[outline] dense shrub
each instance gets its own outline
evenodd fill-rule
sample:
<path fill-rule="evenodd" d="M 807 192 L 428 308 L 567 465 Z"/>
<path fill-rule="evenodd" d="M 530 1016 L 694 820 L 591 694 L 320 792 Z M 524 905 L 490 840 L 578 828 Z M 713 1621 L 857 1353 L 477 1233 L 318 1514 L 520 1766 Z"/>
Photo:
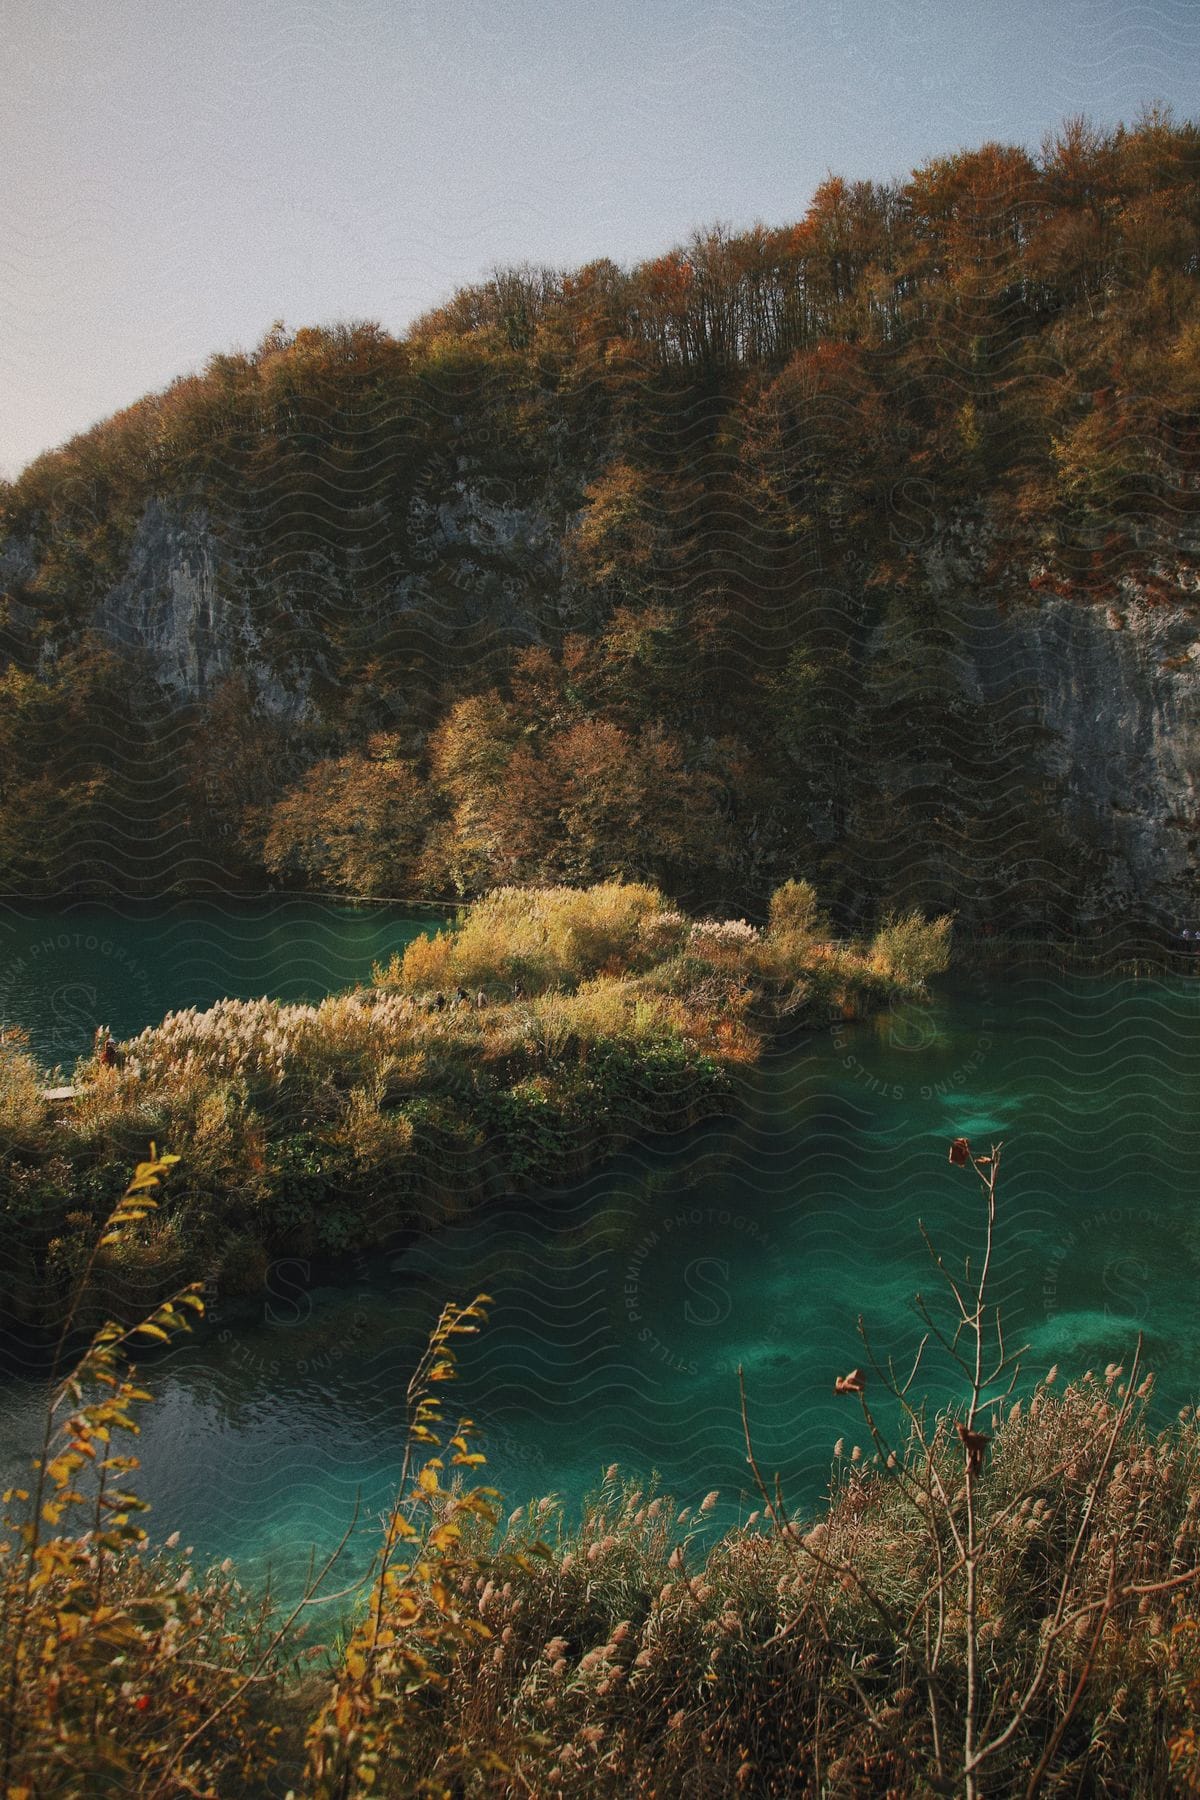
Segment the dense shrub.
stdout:
<path fill-rule="evenodd" d="M 888 919 L 875 935 L 870 946 L 871 961 L 880 971 L 902 983 L 917 985 L 948 969 L 950 956 L 951 920 L 947 915 L 929 922 L 918 912 L 912 911 L 902 917 Z"/>
<path fill-rule="evenodd" d="M 20 1035 L 9 1032 L 0 1037 L 0 1141 L 15 1144 L 25 1143 L 36 1137 L 45 1120 L 46 1104 L 42 1098 L 43 1078 L 35 1059 L 28 1053 Z"/>

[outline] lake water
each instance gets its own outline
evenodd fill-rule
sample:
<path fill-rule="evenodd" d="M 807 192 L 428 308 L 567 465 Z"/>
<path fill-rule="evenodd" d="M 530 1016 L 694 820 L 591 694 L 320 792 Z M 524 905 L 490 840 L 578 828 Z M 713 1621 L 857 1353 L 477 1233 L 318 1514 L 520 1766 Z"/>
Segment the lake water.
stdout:
<path fill-rule="evenodd" d="M 90 1053 L 97 1025 L 106 1024 L 118 1038 L 128 1037 L 173 1009 L 208 1005 L 225 996 L 248 998 L 266 994 L 289 1001 L 312 1001 L 371 976 L 371 966 L 430 927 L 430 918 L 418 919 L 388 906 L 357 906 L 285 895 L 255 900 L 178 901 L 113 908 L 88 901 L 50 913 L 43 907 L 0 902 L 0 1025 L 22 1025 L 30 1034 L 32 1049 L 47 1065 L 61 1064 L 68 1075 L 78 1056 Z"/>
<path fill-rule="evenodd" d="M 939 1288 L 917 1224 L 922 1218 L 948 1260 L 980 1247 L 982 1208 L 974 1174 L 948 1166 L 947 1140 L 965 1133 L 977 1149 L 1005 1140 L 994 1285 L 1011 1345 L 1028 1341 L 1030 1374 L 1057 1362 L 1067 1375 L 1129 1356 L 1141 1331 L 1163 1416 L 1200 1392 L 1200 1221 L 1193 1184 L 1200 1139 L 1200 984 L 1184 978 L 1140 981 L 1009 975 L 958 979 L 929 1001 L 814 1036 L 768 1059 L 748 1080 L 740 1119 L 631 1152 L 568 1192 L 518 1200 L 452 1226 L 388 1266 L 366 1257 L 332 1287 L 300 1260 L 275 1265 L 268 1293 L 251 1307 L 218 1301 L 205 1328 L 144 1366 L 157 1401 L 145 1411 L 141 1481 L 159 1534 L 178 1528 L 203 1558 L 231 1554 L 255 1574 L 269 1561 L 287 1587 L 312 1546 L 332 1543 L 361 1503 L 350 1556 L 363 1569 L 402 1454 L 406 1376 L 443 1299 L 493 1295 L 490 1325 L 462 1354 L 462 1380 L 446 1397 L 483 1426 L 487 1474 L 511 1505 L 554 1490 L 574 1504 L 610 1461 L 661 1480 L 682 1504 L 721 1489 L 720 1523 L 752 1508 L 739 1421 L 736 1370 L 744 1364 L 760 1460 L 802 1504 L 820 1496 L 837 1438 L 862 1439 L 857 1401 L 834 1399 L 833 1376 L 865 1361 L 855 1322 L 865 1315 L 876 1355 L 907 1366 L 921 1335 L 910 1297 Z M 9 1376 L 0 1409 L 0 1463 L 7 1474 L 33 1438 L 40 1388 Z M 930 1359 L 919 1384 L 936 1402 L 957 1392 L 944 1360 Z M 382 946 L 345 948 L 345 980 L 360 974 Z M 243 939 L 238 986 L 251 980 Z"/>

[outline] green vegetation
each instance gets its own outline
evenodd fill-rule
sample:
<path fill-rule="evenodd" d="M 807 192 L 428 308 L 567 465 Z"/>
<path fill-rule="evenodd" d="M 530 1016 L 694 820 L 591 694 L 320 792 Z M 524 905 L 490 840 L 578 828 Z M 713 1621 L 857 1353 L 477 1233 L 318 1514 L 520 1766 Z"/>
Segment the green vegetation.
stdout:
<path fill-rule="evenodd" d="M 923 1350 L 904 1379 L 873 1359 L 835 1380 L 852 1417 L 861 1409 L 862 1445 L 838 1446 L 828 1502 L 814 1520 L 796 1520 L 758 1465 L 744 1387 L 748 1464 L 763 1503 L 714 1543 L 706 1525 L 717 1491 L 683 1506 L 608 1469 L 577 1524 L 547 1495 L 499 1522 L 499 1495 L 471 1484 L 484 1461 L 467 1421 L 446 1424 L 439 1405 L 460 1338 L 485 1322 L 487 1299 L 444 1309 L 408 1388 L 408 1447 L 371 1571 L 340 1594 L 353 1613 L 340 1648 L 305 1650 L 302 1621 L 338 1578 L 337 1549 L 283 1619 L 243 1595 L 227 1566 L 201 1575 L 175 1549 L 148 1549 L 129 1487 L 136 1460 L 113 1451 L 144 1394 L 128 1361 L 133 1345 L 184 1330 L 200 1296 L 187 1289 L 130 1331 L 107 1325 L 53 1396 L 30 1488 L 8 1493 L 9 1533 L 0 1546 L 0 1744 L 5 1792 L 14 1796 L 292 1793 L 300 1800 L 429 1795 L 765 1795 L 988 1794 L 1152 1797 L 1200 1791 L 1200 1408 L 1157 1431 L 1146 1417 L 1153 1379 L 1134 1363 L 1062 1383 L 1056 1369 L 1023 1391 L 988 1292 L 1002 1146 L 978 1157 L 959 1139 L 950 1160 L 979 1177 L 986 1210 L 978 1260 L 960 1270 L 935 1259 L 947 1291 L 947 1318 L 920 1301 L 927 1337 L 948 1355 L 962 1401 L 934 1413 L 914 1390 Z M 104 1227 L 91 1264 L 160 1211 L 153 1195 L 175 1158 L 152 1154 Z M 894 1444 L 882 1408 L 898 1415 Z"/>
<path fill-rule="evenodd" d="M 948 920 L 891 926 L 865 947 L 837 947 L 823 938 L 790 885 L 765 932 L 740 921 L 689 921 L 651 887 L 616 883 L 587 888 L 500 889 L 469 909 L 458 928 L 416 940 L 366 987 L 310 1005 L 224 1000 L 205 1012 L 177 1012 L 121 1047 L 119 1066 L 78 1065 L 79 1099 L 57 1109 L 39 1096 L 44 1079 L 18 1042 L 0 1046 L 0 1214 L 5 1230 L 4 1302 L 10 1317 L 33 1322 L 57 1316 L 76 1280 L 94 1227 L 114 1203 L 118 1173 L 149 1137 L 191 1146 L 167 1204 L 141 1234 L 104 1247 L 95 1268 L 91 1302 L 131 1314 L 181 1281 L 214 1274 L 225 1291 L 256 1290 L 272 1255 L 342 1253 L 396 1241 L 512 1188 L 571 1180 L 637 1132 L 688 1125 L 732 1106 L 732 1070 L 756 1059 L 763 1035 L 787 1016 L 819 1019 L 914 993 L 947 961 Z"/>
<path fill-rule="evenodd" d="M 809 870 L 843 930 L 893 910 L 968 910 L 991 927 L 1066 929 L 1097 900 L 1100 849 L 1064 806 L 1063 780 L 1028 697 L 980 686 L 964 603 L 983 599 L 993 619 L 1052 595 L 1124 607 L 1127 576 L 1150 602 L 1179 596 L 1194 558 L 1200 377 L 1200 127 L 1153 112 L 1111 131 L 1070 120 L 1035 154 L 996 143 L 935 160 L 894 184 L 826 180 L 798 224 L 706 233 L 635 269 L 501 270 L 394 338 L 372 323 L 270 333 L 40 459 L 0 493 L 8 600 L 0 622 L 0 879 L 9 893 L 138 892 L 274 879 L 372 895 L 475 896 L 500 883 L 648 880 L 693 908 L 750 913 L 794 868 Z M 181 554 L 229 613 L 203 677 L 183 696 L 168 679 L 183 650 L 129 652 L 115 618 L 134 540 L 155 582 Z"/>

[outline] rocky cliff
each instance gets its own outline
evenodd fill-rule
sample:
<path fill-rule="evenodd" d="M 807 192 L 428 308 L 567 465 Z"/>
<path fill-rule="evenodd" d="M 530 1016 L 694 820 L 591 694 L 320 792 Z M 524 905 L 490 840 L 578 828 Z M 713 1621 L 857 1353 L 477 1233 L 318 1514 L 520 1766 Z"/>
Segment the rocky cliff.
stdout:
<path fill-rule="evenodd" d="M 151 498 L 134 532 L 123 577 L 102 597 L 93 617 L 95 630 L 118 651 L 144 653 L 158 681 L 173 697 L 197 703 L 206 699 L 218 679 L 237 667 L 259 676 L 274 708 L 285 712 L 303 706 L 303 677 L 292 690 L 282 684 L 264 659 L 246 591 L 241 591 L 205 511 Z"/>
<path fill-rule="evenodd" d="M 993 705 L 1026 731 L 1031 746 L 1026 778 L 1030 790 L 1043 789 L 1062 818 L 1068 863 L 1076 845 L 1089 917 L 1148 908 L 1168 923 L 1200 925 L 1200 578 L 1197 543 L 1184 539 L 1166 548 L 1157 536 L 1146 544 L 1139 571 L 1115 575 L 1101 594 L 1063 580 L 1046 561 L 1028 561 L 997 589 L 987 579 L 985 539 L 959 531 L 926 556 L 931 591 L 942 598 L 955 622 L 968 691 Z"/>
<path fill-rule="evenodd" d="M 1198 919 L 1197 853 L 1200 848 L 1200 580 L 1194 544 L 1147 555 L 1141 574 L 1120 576 L 1103 600 L 1057 579 L 1048 565 L 1034 561 L 997 587 L 987 574 L 992 547 L 974 528 L 959 526 L 933 537 L 921 556 L 930 593 L 952 623 L 961 694 L 991 706 L 1027 743 L 1023 798 L 1042 792 L 1062 817 L 1064 857 L 1077 866 L 1087 915 L 1146 908 L 1177 924 Z M 313 676 L 328 678 L 337 659 L 314 619 L 298 620 L 294 594 L 254 563 L 243 541 L 217 530 L 204 509 L 152 498 L 133 534 L 124 571 L 95 608 L 94 627 L 115 650 L 141 653 L 166 691 L 178 701 L 203 702 L 221 677 L 238 670 L 250 676 L 266 709 L 283 722 L 310 716 Z M 332 617 L 366 610 L 381 634 L 406 621 L 445 653 L 447 646 L 550 641 L 582 621 L 579 604 L 562 582 L 558 529 L 546 509 L 497 504 L 461 480 L 447 496 L 413 498 L 409 530 L 417 567 L 373 576 L 356 595 L 354 569 L 311 556 L 301 583 L 307 606 Z M 926 777 L 897 744 L 895 780 L 914 785 Z M 8 546 L 9 577 L 30 577 L 29 557 Z"/>
<path fill-rule="evenodd" d="M 470 642 L 475 656 L 487 642 L 520 643 L 555 635 L 572 618 L 569 598 L 558 604 L 560 562 L 556 530 L 545 510 L 496 503 L 461 481 L 450 494 L 431 499 L 419 492 L 410 502 L 407 537 L 413 551 L 406 565 L 358 570 L 352 557 L 313 550 L 280 577 L 257 554 L 253 538 L 233 525 L 216 523 L 205 506 L 151 497 L 131 537 L 121 577 L 102 594 L 91 621 L 100 638 L 120 652 L 144 654 L 158 682 L 175 700 L 203 703 L 223 676 L 236 671 L 250 676 L 265 710 L 284 720 L 307 715 L 313 678 L 337 679 L 337 657 L 332 641 L 347 616 L 382 635 L 402 623 L 444 650 L 458 641 Z M 6 572 L 12 582 L 29 580 L 37 567 L 28 552 L 15 543 L 9 546 Z"/>

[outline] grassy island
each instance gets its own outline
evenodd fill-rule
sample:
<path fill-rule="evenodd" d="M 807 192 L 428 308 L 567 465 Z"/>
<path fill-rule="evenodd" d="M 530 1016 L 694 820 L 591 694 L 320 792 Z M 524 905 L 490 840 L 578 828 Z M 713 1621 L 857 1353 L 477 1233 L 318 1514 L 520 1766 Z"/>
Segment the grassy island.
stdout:
<path fill-rule="evenodd" d="M 413 942 L 367 985 L 313 1005 L 224 1000 L 205 1012 L 179 1011 L 120 1047 L 116 1067 L 85 1060 L 75 1071 L 79 1098 L 58 1108 L 43 1098 L 44 1074 L 18 1046 L 5 1047 L 0 1108 L 1 1183 L 7 1251 L 2 1278 L 9 1316 L 35 1322 L 57 1316 L 82 1267 L 94 1229 L 119 1196 L 125 1171 L 151 1140 L 189 1150 L 158 1213 L 138 1233 L 105 1248 L 93 1269 L 93 1304 L 132 1313 L 184 1281 L 213 1276 L 225 1291 L 254 1291 L 275 1254 L 335 1254 L 393 1242 L 511 1188 L 572 1179 L 638 1132 L 681 1129 L 732 1105 L 734 1070 L 755 1060 L 767 1035 L 787 1023 L 863 1012 L 892 996 L 913 994 L 947 960 L 950 923 L 907 916 L 857 946 L 832 943 L 809 884 L 791 881 L 775 892 L 767 925 L 685 918 L 654 887 L 630 884 L 497 890 L 465 912 L 457 927 Z"/>

